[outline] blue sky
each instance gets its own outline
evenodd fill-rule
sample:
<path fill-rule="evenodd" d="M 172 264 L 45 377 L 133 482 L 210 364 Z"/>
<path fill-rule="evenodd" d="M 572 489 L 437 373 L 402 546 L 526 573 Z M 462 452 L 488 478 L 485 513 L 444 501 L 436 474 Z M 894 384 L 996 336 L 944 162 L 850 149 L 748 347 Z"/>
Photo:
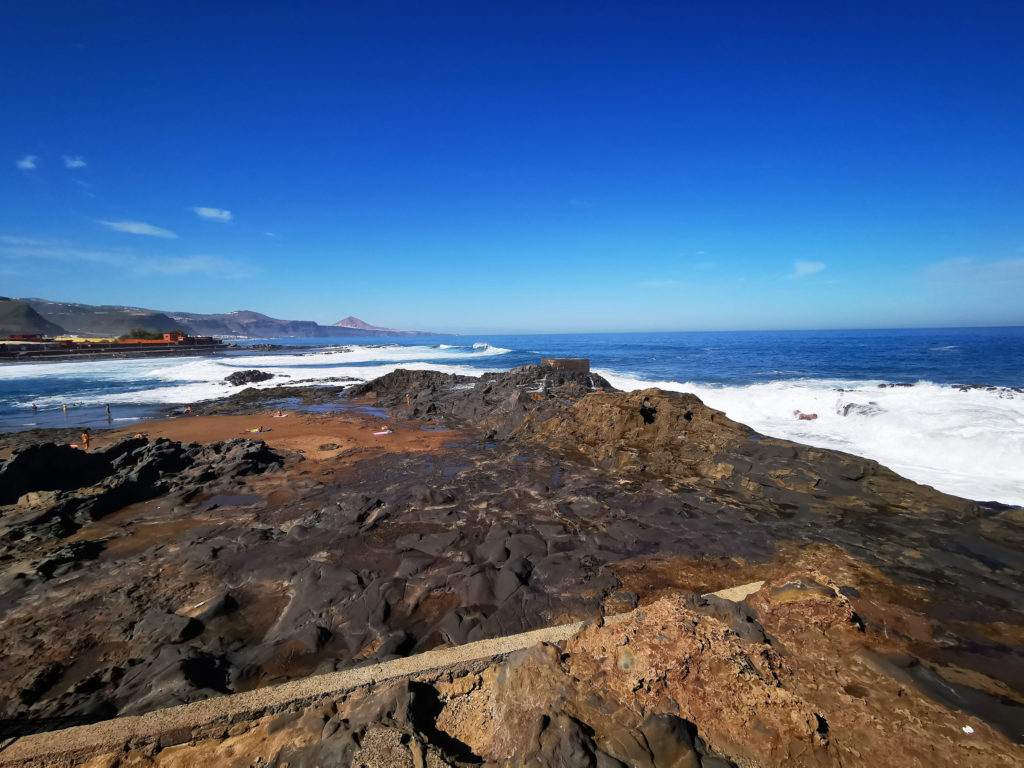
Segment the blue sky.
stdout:
<path fill-rule="evenodd" d="M 335 2 L 313 3 L 47 2 L 0 5 L 0 294 L 202 312 L 250 309 L 280 317 L 332 323 L 350 314 L 380 325 L 457 332 L 785 329 L 1024 324 L 1024 4 L 1016 2 L 705 3 L 659 2 Z"/>

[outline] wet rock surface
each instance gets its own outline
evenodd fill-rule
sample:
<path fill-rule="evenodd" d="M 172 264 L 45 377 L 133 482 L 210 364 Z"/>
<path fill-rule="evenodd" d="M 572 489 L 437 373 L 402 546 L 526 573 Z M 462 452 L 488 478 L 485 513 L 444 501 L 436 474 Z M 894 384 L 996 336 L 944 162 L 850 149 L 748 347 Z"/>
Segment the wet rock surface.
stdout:
<path fill-rule="evenodd" d="M 237 371 L 225 377 L 224 381 L 234 386 L 239 386 L 252 383 L 257 383 L 274 378 L 275 374 L 258 370 L 252 369 L 250 370 Z"/>
<path fill-rule="evenodd" d="M 400 369 L 378 379 L 351 388 L 344 393 L 348 399 L 358 399 L 372 395 L 379 406 L 396 409 L 396 414 L 402 418 L 437 420 L 452 425 L 468 425 L 484 431 L 486 438 L 508 438 L 530 414 L 534 420 L 543 420 L 563 410 L 567 405 L 592 392 L 613 389 L 608 382 L 596 374 L 562 370 L 543 365 L 520 367 L 507 372 L 483 374 L 478 378 L 428 371 L 412 371 Z"/>
<path fill-rule="evenodd" d="M 321 384 L 304 386 L 278 386 L 259 389 L 248 387 L 225 398 L 196 407 L 195 412 L 205 414 L 247 414 L 265 410 L 269 408 L 331 405 L 337 403 L 346 386 Z"/>
<path fill-rule="evenodd" d="M 337 456 L 317 462 L 270 456 L 252 440 L 201 446 L 155 441 L 96 454 L 111 469 L 90 486 L 27 489 L 10 480 L 0 522 L 3 728 L 8 735 L 133 713 L 479 639 L 649 606 L 660 598 L 705 592 L 764 578 L 770 582 L 743 607 L 713 599 L 675 598 L 658 623 L 621 644 L 598 641 L 585 632 L 564 651 L 567 661 L 542 650 L 523 663 L 551 667 L 544 680 L 568 679 L 560 693 L 508 694 L 538 702 L 529 712 L 506 706 L 516 743 L 449 729 L 466 749 L 429 736 L 423 720 L 375 719 L 357 739 L 338 725 L 338 754 L 366 748 L 367 732 L 398 756 L 421 744 L 420 759 L 458 762 L 460 754 L 505 764 L 655 765 L 870 764 L 859 746 L 898 733 L 863 724 L 865 708 L 891 716 L 907 695 L 922 700 L 903 763 L 920 765 L 931 726 L 957 711 L 1006 752 L 1020 739 L 1014 717 L 1024 699 L 1023 517 L 1019 508 L 971 503 L 907 481 L 872 461 L 761 436 L 690 397 L 652 390 L 618 394 L 597 376 L 530 367 L 476 379 L 402 370 L 349 392 L 350 401 L 387 408 L 398 419 L 461 427 L 468 436 L 435 453 Z M 0 473 L 43 477 L 25 448 Z M 439 688 L 402 693 L 455 708 L 458 697 Z M 965 688 L 945 702 L 933 697 L 942 686 L 928 675 Z M 873 673 L 838 672 L 835 665 L 856 663 Z M 75 477 L 86 483 L 95 469 L 83 462 Z M 701 693 L 701 680 L 732 681 Z"/>

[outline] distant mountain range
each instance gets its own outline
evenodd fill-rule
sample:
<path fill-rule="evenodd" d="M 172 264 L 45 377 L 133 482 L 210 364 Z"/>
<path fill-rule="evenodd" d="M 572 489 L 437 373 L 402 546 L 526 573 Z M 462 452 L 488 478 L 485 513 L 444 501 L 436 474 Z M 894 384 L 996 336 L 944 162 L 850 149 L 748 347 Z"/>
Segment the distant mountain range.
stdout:
<path fill-rule="evenodd" d="M 244 310 L 220 314 L 204 314 L 155 310 L 124 306 L 96 306 L 31 298 L 10 299 L 0 296 L 0 335 L 31 333 L 51 336 L 64 334 L 91 337 L 115 337 L 137 328 L 160 332 L 180 329 L 191 335 L 241 338 L 326 337 L 382 336 L 389 335 L 433 335 L 427 332 L 405 331 L 374 326 L 352 316 L 327 327 L 310 321 L 276 319 L 260 313 Z"/>

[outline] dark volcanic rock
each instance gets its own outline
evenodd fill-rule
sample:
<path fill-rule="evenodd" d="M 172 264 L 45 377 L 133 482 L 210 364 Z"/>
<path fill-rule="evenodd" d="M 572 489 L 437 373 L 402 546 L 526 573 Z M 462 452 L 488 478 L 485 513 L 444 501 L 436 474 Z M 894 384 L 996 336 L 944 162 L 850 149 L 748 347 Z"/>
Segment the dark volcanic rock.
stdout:
<path fill-rule="evenodd" d="M 744 498 L 751 509 L 767 501 L 778 514 L 813 499 L 856 498 L 864 512 L 903 509 L 910 494 L 919 512 L 928 507 L 964 520 L 984 514 L 977 504 L 913 483 L 872 460 L 764 436 L 706 406 L 693 394 L 678 394 L 652 389 L 627 393 L 592 393 L 550 417 L 541 409 L 530 413 L 513 435 L 517 438 L 539 443 L 566 454 L 580 453 L 603 469 L 676 479 L 698 487 L 712 487 L 735 498 Z"/>
<path fill-rule="evenodd" d="M 36 570 L 42 577 L 47 579 L 51 578 L 61 570 L 65 570 L 64 566 L 94 559 L 101 553 L 106 542 L 98 541 L 80 541 L 72 542 L 50 552 L 47 559 L 37 565 Z"/>
<path fill-rule="evenodd" d="M 203 630 L 203 624 L 197 619 L 166 612 L 151 611 L 135 626 L 135 633 L 161 641 L 173 643 L 181 643 L 199 635 Z"/>
<path fill-rule="evenodd" d="M 545 365 L 519 367 L 507 372 L 485 373 L 478 378 L 428 371 L 413 371 L 400 369 L 370 382 L 350 388 L 345 394 L 347 398 L 358 398 L 373 394 L 378 405 L 397 408 L 399 417 L 442 421 L 454 426 L 469 425 L 485 431 L 490 437 L 505 438 L 518 428 L 529 415 L 536 420 L 548 419 L 588 393 L 600 390 L 614 391 L 613 387 L 599 375 L 587 372 L 561 370 Z"/>
<path fill-rule="evenodd" d="M 216 401 L 199 410 L 205 414 L 237 414 L 250 413 L 272 407 L 281 407 L 281 401 L 285 400 L 300 405 L 325 405 L 339 402 L 345 387 L 336 385 L 315 386 L 278 386 L 260 389 L 249 387 L 233 394 L 225 399 Z"/>
<path fill-rule="evenodd" d="M 110 472 L 110 459 L 104 454 L 90 453 L 65 445 L 44 443 L 29 446 L 16 450 L 9 461 L 0 469 L 0 504 L 11 504 L 28 491 L 51 490 L 69 490 L 95 484 Z"/>
<path fill-rule="evenodd" d="M 43 444 L 18 450 L 0 472 L 0 501 L 8 505 L 22 497 L 23 504 L 3 517 L 4 527 L 0 532 L 0 557 L 10 557 L 42 536 L 68 536 L 88 522 L 97 520 L 128 505 L 173 491 L 188 499 L 211 481 L 229 479 L 274 470 L 284 462 L 283 458 L 260 441 L 239 438 L 225 443 L 187 446 L 165 439 L 127 438 L 101 451 L 92 454 L 65 446 Z M 38 568 L 48 578 L 61 563 L 82 560 L 81 542 L 72 557 L 54 555 Z M 64 464 L 50 464 L 56 458 Z"/>
<path fill-rule="evenodd" d="M 837 413 L 846 416 L 856 415 L 865 416 L 873 416 L 886 411 L 873 400 L 865 404 L 861 403 L 848 403 L 837 408 Z"/>
<path fill-rule="evenodd" d="M 249 370 L 237 371 L 225 377 L 225 381 L 234 386 L 239 386 L 252 383 L 257 383 L 274 378 L 274 374 L 269 373 L 259 370 L 251 369 Z"/>

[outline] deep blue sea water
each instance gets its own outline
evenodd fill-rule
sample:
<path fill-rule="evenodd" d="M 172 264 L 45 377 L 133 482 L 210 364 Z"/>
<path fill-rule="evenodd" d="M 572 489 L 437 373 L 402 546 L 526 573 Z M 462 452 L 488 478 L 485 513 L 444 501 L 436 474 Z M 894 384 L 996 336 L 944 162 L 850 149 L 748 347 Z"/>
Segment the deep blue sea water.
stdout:
<path fill-rule="evenodd" d="M 982 384 L 1024 387 L 1024 327 L 994 328 L 659 333 L 637 334 L 494 335 L 373 339 L 374 344 L 470 345 L 482 342 L 511 351 L 500 359 L 502 369 L 536 362 L 539 356 L 588 357 L 595 368 L 610 368 L 624 374 L 655 380 L 680 380 L 729 385 L 807 378 L 814 379 L 881 380 L 891 382 L 928 381 L 941 384 Z M 291 345 L 366 344 L 366 339 L 332 339 L 251 340 L 242 344 L 273 343 Z M 490 357 L 468 362 L 473 367 L 488 369 Z M 452 354 L 450 358 L 436 358 L 455 364 L 467 362 L 460 354 Z"/>
<path fill-rule="evenodd" d="M 222 381 L 230 372 L 255 367 L 276 374 L 266 385 L 370 379 L 399 367 L 430 368 L 472 375 L 538 362 L 541 357 L 584 357 L 618 389 L 654 387 L 695 393 L 708 404 L 764 433 L 872 457 L 914 479 L 971 498 L 1024 503 L 1024 394 L 1012 390 L 1024 387 L 1024 328 L 997 328 L 824 331 L 537 335 L 483 335 L 332 339 L 280 339 L 239 342 L 245 346 L 268 341 L 286 347 L 279 351 L 235 350 L 217 356 L 0 365 L 0 432 L 44 426 L 114 426 L 163 415 L 186 404 L 224 396 L 235 390 Z M 793 411 L 819 414 L 815 421 L 797 421 Z M 953 386 L 963 384 L 993 387 L 963 391 Z"/>

